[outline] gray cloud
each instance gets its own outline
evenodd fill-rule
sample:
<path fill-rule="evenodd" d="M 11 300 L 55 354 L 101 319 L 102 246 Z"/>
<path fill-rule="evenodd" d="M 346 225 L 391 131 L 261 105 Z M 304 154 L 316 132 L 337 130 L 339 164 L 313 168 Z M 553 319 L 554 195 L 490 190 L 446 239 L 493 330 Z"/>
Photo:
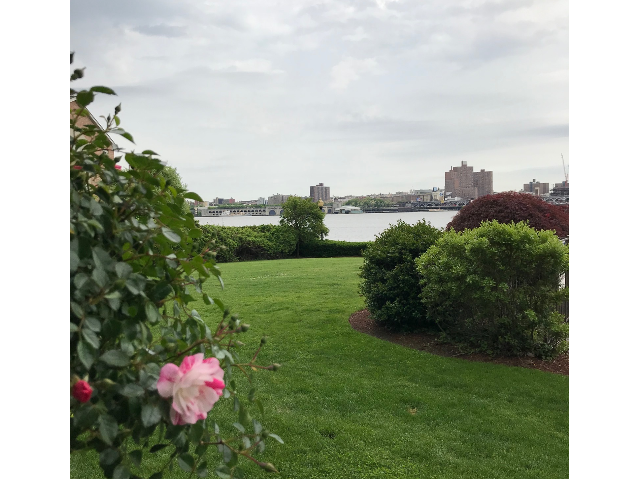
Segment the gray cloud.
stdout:
<path fill-rule="evenodd" d="M 94 107 L 98 116 L 121 101 L 123 126 L 136 137 L 137 149 L 152 148 L 180 171 L 187 184 L 206 198 L 217 196 L 243 198 L 266 196 L 274 192 L 308 194 L 308 186 L 323 180 L 337 194 L 406 190 L 419 187 L 444 186 L 444 171 L 464 160 L 477 167 L 494 171 L 495 190 L 519 189 L 535 169 L 541 181 L 557 182 L 559 153 L 568 158 L 568 3 L 564 0 L 526 0 L 470 2 L 342 0 L 299 0 L 283 4 L 274 0 L 239 0 L 225 4 L 208 4 L 195 0 L 151 0 L 102 2 L 91 0 L 71 0 L 71 47 L 77 51 L 77 66 L 87 66 L 86 77 L 77 85 L 106 84 L 118 91 L 119 98 L 99 100 Z"/>
<path fill-rule="evenodd" d="M 135 27 L 132 29 L 145 35 L 154 36 L 160 36 L 172 38 L 177 37 L 184 37 L 186 34 L 186 26 L 174 26 L 162 24 L 160 25 L 148 25 Z"/>

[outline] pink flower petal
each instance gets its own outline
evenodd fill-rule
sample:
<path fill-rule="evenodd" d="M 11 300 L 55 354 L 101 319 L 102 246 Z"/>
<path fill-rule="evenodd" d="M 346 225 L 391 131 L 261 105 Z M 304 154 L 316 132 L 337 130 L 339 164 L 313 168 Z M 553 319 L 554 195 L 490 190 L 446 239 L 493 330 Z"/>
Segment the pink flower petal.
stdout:
<path fill-rule="evenodd" d="M 198 363 L 201 363 L 203 358 L 203 353 L 197 353 L 197 354 L 190 356 L 185 357 L 182 362 L 180 366 L 180 370 L 183 374 L 189 371 Z"/>
<path fill-rule="evenodd" d="M 182 374 L 179 369 L 175 364 L 169 363 L 161 367 L 159 379 L 157 385 L 158 393 L 163 397 L 169 397 L 173 396 L 176 384 L 182 376 Z"/>
<path fill-rule="evenodd" d="M 199 353 L 194 355 L 185 357 L 179 367 L 174 364 L 166 364 L 161 370 L 160 377 L 157 385 L 159 393 L 164 397 L 172 397 L 171 419 L 174 424 L 194 424 L 199 420 L 205 419 L 207 414 L 222 394 L 225 384 L 223 380 L 224 372 L 220 367 L 219 362 L 216 358 L 204 358 L 203 354 Z"/>
<path fill-rule="evenodd" d="M 170 410 L 170 416 L 171 420 L 174 425 L 180 425 L 185 423 L 182 419 L 181 415 L 172 408 Z"/>
<path fill-rule="evenodd" d="M 211 381 L 205 382 L 205 385 L 213 389 L 219 389 L 221 390 L 225 388 L 225 383 L 221 380 L 215 377 L 214 376 L 213 381 Z"/>

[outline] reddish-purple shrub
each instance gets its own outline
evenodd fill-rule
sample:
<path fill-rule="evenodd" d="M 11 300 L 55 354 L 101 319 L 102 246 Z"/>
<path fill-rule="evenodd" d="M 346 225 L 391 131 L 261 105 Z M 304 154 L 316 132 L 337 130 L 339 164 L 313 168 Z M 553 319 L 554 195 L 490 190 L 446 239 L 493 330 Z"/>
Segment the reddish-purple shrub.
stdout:
<path fill-rule="evenodd" d="M 558 206 L 550 204 L 533 195 L 511 192 L 506 192 L 481 197 L 462 208 L 447 226 L 447 230 L 461 231 L 478 227 L 484 221 L 496 220 L 500 223 L 520 222 L 529 220 L 529 226 L 537 230 L 554 230 L 559 238 L 569 237 L 569 219 L 568 206 Z"/>

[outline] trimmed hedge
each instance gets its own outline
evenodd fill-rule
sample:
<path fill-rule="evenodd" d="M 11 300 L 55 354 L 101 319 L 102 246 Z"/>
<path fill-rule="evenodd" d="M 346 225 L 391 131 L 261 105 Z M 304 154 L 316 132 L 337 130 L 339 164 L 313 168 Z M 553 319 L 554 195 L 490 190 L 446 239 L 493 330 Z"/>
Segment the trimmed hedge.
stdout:
<path fill-rule="evenodd" d="M 214 225 L 198 225 L 203 233 L 202 238 L 194 239 L 198 252 L 207 247 L 216 252 L 216 262 L 222 263 L 229 262 L 288 258 L 295 253 L 296 237 L 290 229 L 275 225 L 265 225 L 234 227 L 229 227 Z"/>
<path fill-rule="evenodd" d="M 346 257 L 354 257 L 363 256 L 363 252 L 372 242 L 353 242 L 325 240 L 307 243 L 301 243 L 300 248 L 300 256 L 310 258 Z"/>
<path fill-rule="evenodd" d="M 196 251 L 201 251 L 206 247 L 215 252 L 217 263 L 257 260 L 264 260 L 290 258 L 295 256 L 297 235 L 291 228 L 279 225 L 261 225 L 236 227 L 212 225 L 199 225 L 203 236 L 193 239 Z M 309 258 L 340 257 L 347 257 L 362 256 L 363 252 L 371 242 L 352 242 L 325 240 L 318 240 L 307 243 L 300 243 L 300 256 Z"/>

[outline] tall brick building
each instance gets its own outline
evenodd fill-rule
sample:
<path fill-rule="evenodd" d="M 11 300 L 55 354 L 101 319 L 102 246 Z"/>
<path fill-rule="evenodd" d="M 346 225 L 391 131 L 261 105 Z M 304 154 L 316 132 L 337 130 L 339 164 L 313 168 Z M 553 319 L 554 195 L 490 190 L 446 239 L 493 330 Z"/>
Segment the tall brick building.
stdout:
<path fill-rule="evenodd" d="M 525 192 L 532 193 L 538 196 L 549 193 L 549 183 L 541 183 L 535 179 L 532 181 L 523 185 L 523 191 Z"/>
<path fill-rule="evenodd" d="M 320 183 L 315 186 L 310 186 L 310 196 L 315 203 L 321 200 L 326 203 L 330 201 L 330 187 L 324 185 L 324 183 Z"/>
<path fill-rule="evenodd" d="M 493 194 L 493 172 L 482 169 L 478 172 L 473 172 L 473 167 L 467 165 L 467 161 L 462 161 L 460 167 L 451 167 L 450 171 L 445 172 L 445 191 L 457 197 L 468 199 L 475 199 L 481 196 Z"/>

